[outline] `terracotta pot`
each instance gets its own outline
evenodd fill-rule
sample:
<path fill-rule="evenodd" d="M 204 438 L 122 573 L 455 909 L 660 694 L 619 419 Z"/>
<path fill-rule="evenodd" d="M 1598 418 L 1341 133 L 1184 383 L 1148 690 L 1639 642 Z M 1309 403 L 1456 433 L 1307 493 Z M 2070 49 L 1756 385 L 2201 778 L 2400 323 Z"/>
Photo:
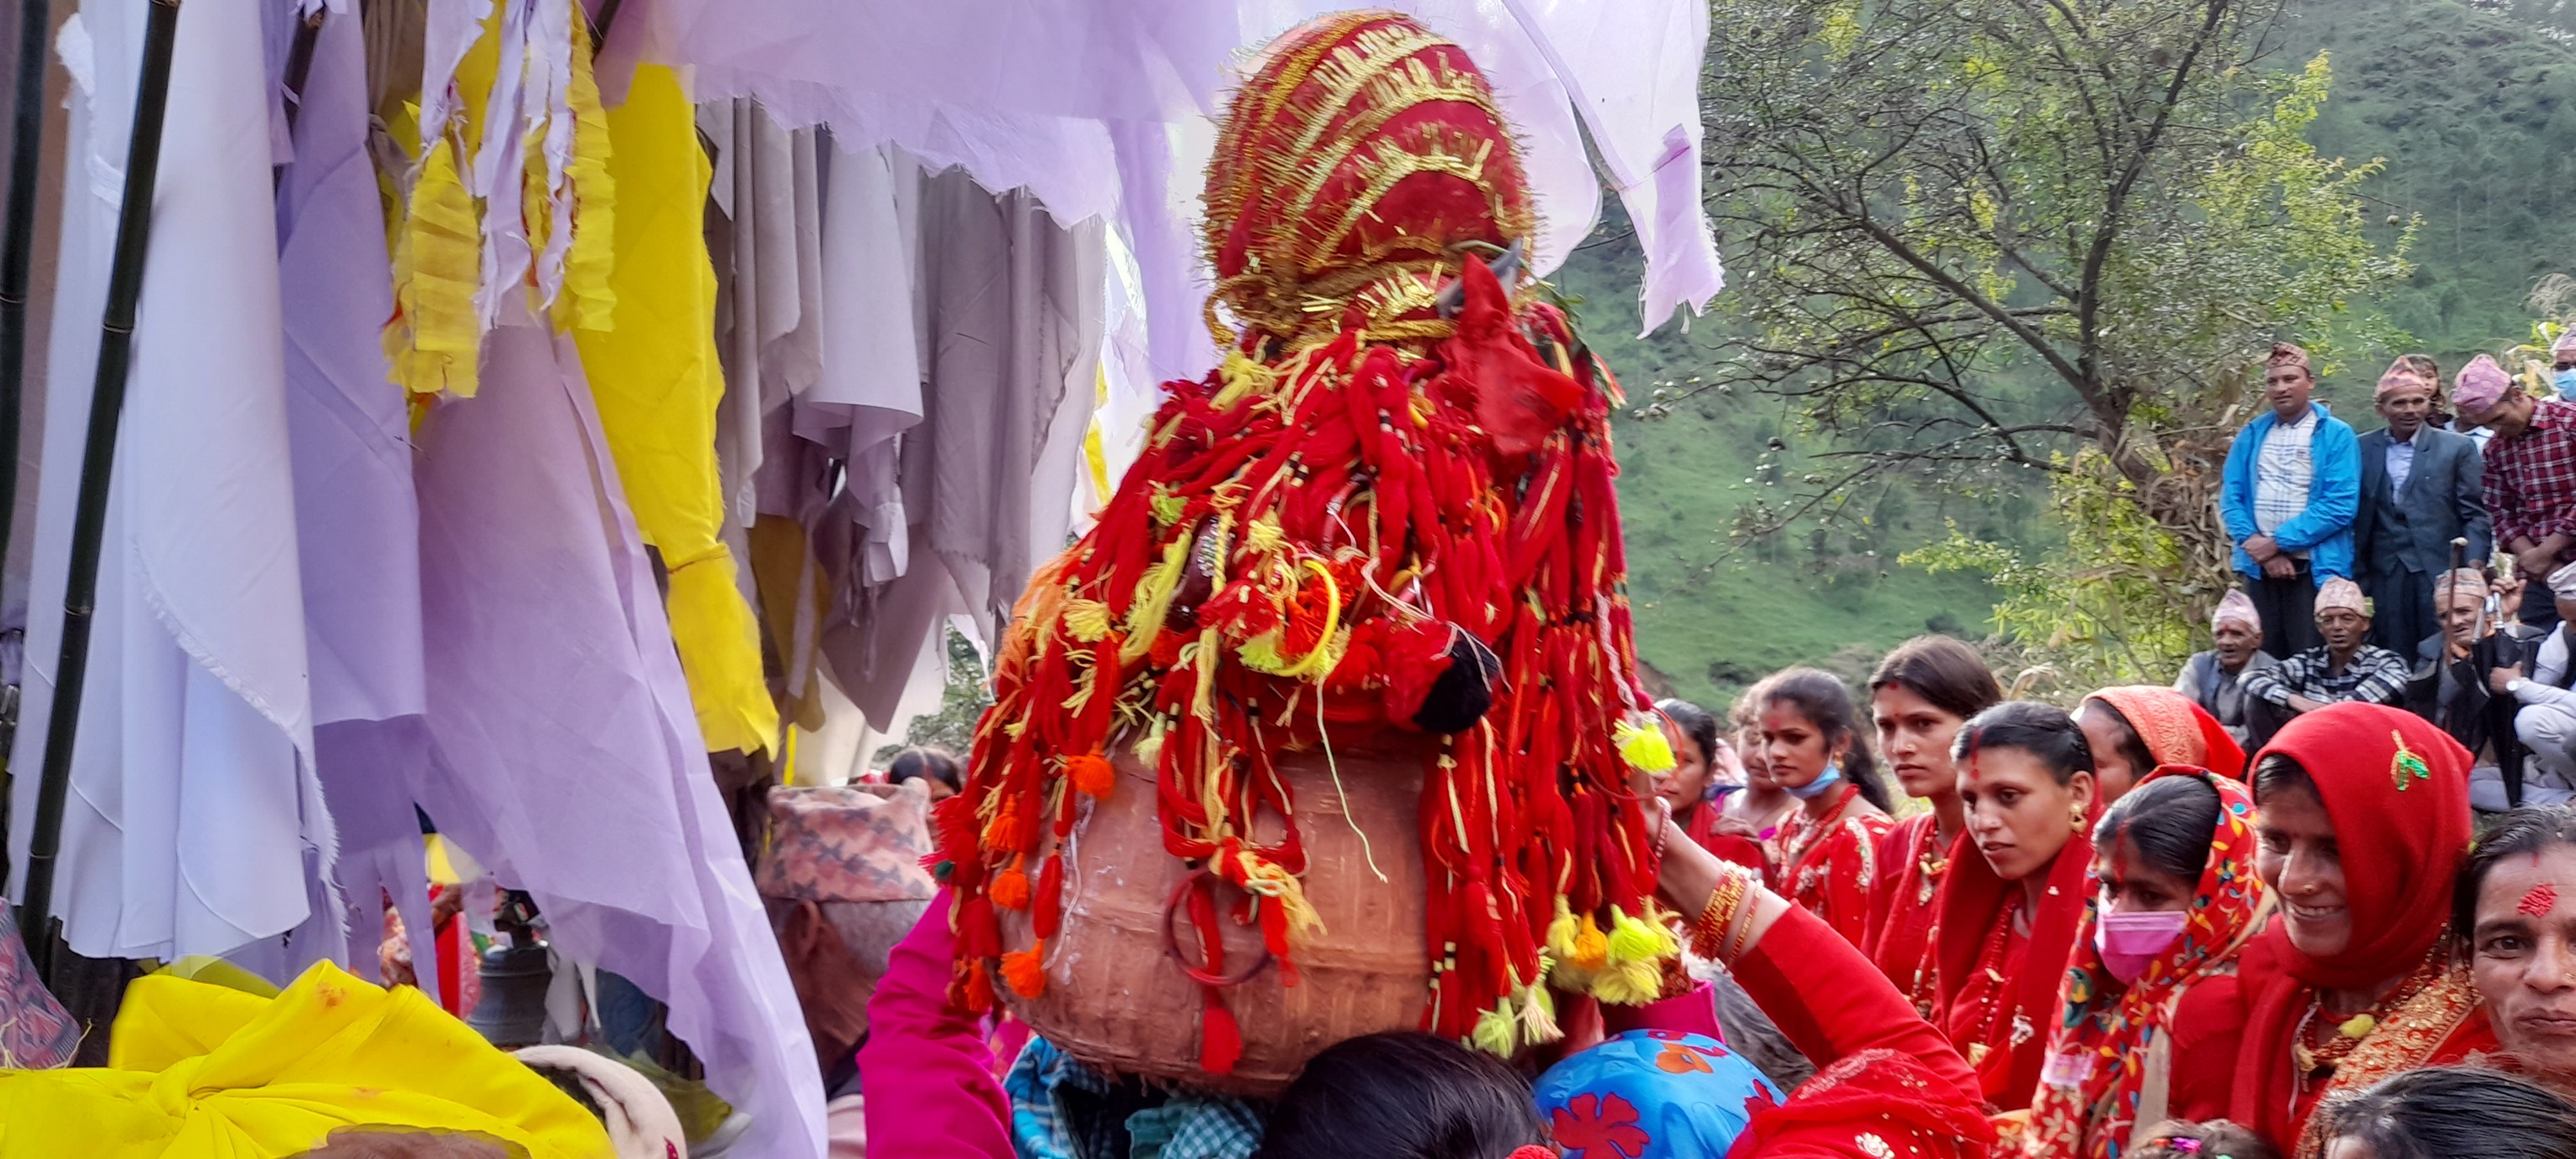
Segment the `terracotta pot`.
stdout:
<path fill-rule="evenodd" d="M 1297 813 L 1309 861 L 1303 889 L 1326 927 L 1297 955 L 1298 984 L 1286 987 L 1276 963 L 1222 991 L 1241 1028 L 1244 1050 L 1234 1073 L 1220 1078 L 1199 1070 L 1201 990 L 1167 950 L 1164 911 L 1189 869 L 1164 851 L 1151 773 L 1124 747 L 1110 755 L 1120 779 L 1111 797 L 1077 822 L 1070 839 L 1063 924 L 1046 958 L 1047 988 L 1038 999 L 1009 999 L 1016 1013 L 1038 1033 L 1092 1067 L 1252 1096 L 1276 1096 L 1310 1057 L 1338 1041 L 1378 1031 L 1419 1029 L 1427 1006 L 1430 967 L 1423 943 L 1424 880 L 1417 817 L 1428 739 L 1398 733 L 1361 748 L 1337 745 L 1334 754 L 1348 809 L 1323 752 L 1281 752 L 1275 759 Z M 1259 931 L 1221 917 L 1228 974 L 1239 974 L 1263 954 Z M 1032 938 L 1026 914 L 1004 912 L 1005 947 L 1024 949 Z M 1177 919 L 1181 951 L 1197 964 L 1196 941 L 1184 911 Z M 1237 890 L 1219 886 L 1220 913 L 1230 912 Z M 1356 818 L 1367 834 L 1367 851 L 1347 818 Z M 1276 821 L 1258 839 L 1276 840 Z"/>

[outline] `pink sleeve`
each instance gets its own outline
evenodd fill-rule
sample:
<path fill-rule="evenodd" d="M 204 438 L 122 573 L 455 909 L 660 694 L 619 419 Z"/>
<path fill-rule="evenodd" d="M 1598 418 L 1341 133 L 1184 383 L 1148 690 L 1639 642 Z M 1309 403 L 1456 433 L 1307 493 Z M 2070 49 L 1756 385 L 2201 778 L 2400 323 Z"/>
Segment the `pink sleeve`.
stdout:
<path fill-rule="evenodd" d="M 911 933 L 891 952 L 888 969 L 868 1004 L 869 1035 L 858 1051 L 870 1152 L 890 1156 L 980 1156 L 986 1159 L 1013 1159 L 1008 1103 L 975 1020 L 945 1003 L 955 938 L 948 926 L 950 895 L 943 889 Z"/>
<path fill-rule="evenodd" d="M 1606 1036 L 1636 1030 L 1668 1031 L 1703 1035 L 1721 1042 L 1727 1041 L 1716 1018 L 1714 999 L 1711 986 L 1703 981 L 1685 993 L 1641 1006 L 1626 1006 L 1602 1003 L 1600 1007 Z"/>

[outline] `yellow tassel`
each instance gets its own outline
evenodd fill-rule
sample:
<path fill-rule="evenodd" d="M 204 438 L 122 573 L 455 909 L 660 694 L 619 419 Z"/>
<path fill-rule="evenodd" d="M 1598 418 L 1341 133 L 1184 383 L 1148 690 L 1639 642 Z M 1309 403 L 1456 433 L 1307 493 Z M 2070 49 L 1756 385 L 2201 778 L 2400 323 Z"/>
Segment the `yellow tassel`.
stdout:
<path fill-rule="evenodd" d="M 1632 721 L 1623 720 L 1614 727 L 1614 740 L 1621 755 L 1631 766 L 1648 773 L 1660 773 L 1673 769 L 1677 762 L 1669 741 L 1660 727 L 1648 725 L 1642 726 Z"/>
<path fill-rule="evenodd" d="M 1287 935 L 1292 950 L 1308 939 L 1324 932 L 1324 922 L 1303 894 L 1301 882 L 1280 866 L 1249 852 L 1238 854 L 1247 882 L 1247 890 L 1283 907 L 1287 921 Z"/>
<path fill-rule="evenodd" d="M 1066 630 L 1075 640 L 1086 643 L 1096 643 L 1108 637 L 1113 629 L 1109 606 L 1105 602 L 1083 598 L 1066 600 L 1061 618 Z"/>
<path fill-rule="evenodd" d="M 1533 1046 L 1563 1040 L 1564 1033 L 1555 1019 L 1553 998 L 1546 985 L 1527 986 L 1522 997 L 1520 1015 L 1523 1040 Z"/>
<path fill-rule="evenodd" d="M 1161 484 L 1157 484 L 1155 492 L 1149 500 L 1149 509 L 1158 524 L 1165 526 L 1176 524 L 1186 511 L 1187 503 L 1181 496 L 1164 491 Z"/>
<path fill-rule="evenodd" d="M 1285 533 L 1275 513 L 1265 512 L 1249 522 L 1246 527 L 1245 546 L 1253 554 L 1266 554 L 1278 551 L 1287 544 Z"/>
<path fill-rule="evenodd" d="M 1618 1005 L 1643 1005 L 1658 1000 L 1662 990 L 1662 970 L 1652 962 L 1634 961 L 1619 964 L 1616 968 L 1605 971 L 1593 982 L 1592 993 L 1600 1000 Z"/>
<path fill-rule="evenodd" d="M 1126 622 L 1129 637 L 1119 650 L 1122 663 L 1132 663 L 1148 654 L 1155 636 L 1161 629 L 1189 559 L 1193 537 L 1184 532 L 1166 546 L 1162 559 L 1141 577 Z"/>
<path fill-rule="evenodd" d="M 1159 770 L 1159 756 L 1167 730 L 1164 716 L 1156 715 L 1151 721 L 1144 735 L 1134 742 L 1133 749 L 1140 764 L 1149 769 Z"/>
<path fill-rule="evenodd" d="M 1607 956 L 1611 962 L 1623 965 L 1634 962 L 1651 961 L 1658 957 L 1659 942 L 1652 927 L 1615 907 L 1612 911 L 1613 925 L 1607 939 Z"/>
<path fill-rule="evenodd" d="M 1278 372 L 1238 351 L 1229 351 L 1219 370 L 1219 378 L 1225 384 L 1211 401 L 1213 408 L 1220 410 L 1228 408 L 1248 395 L 1256 392 L 1267 393 L 1275 388 Z"/>
<path fill-rule="evenodd" d="M 1508 1012 L 1511 1003 L 1507 999 L 1497 1007 L 1485 1010 L 1478 1018 L 1469 1038 L 1475 1047 L 1495 1055 L 1507 1058 L 1514 1054 L 1518 1045 L 1518 1025 L 1513 1015 Z"/>
<path fill-rule="evenodd" d="M 1554 914 L 1547 927 L 1545 940 L 1548 953 L 1559 962 L 1571 961 L 1576 955 L 1575 943 L 1577 927 L 1568 902 L 1562 895 L 1554 901 Z"/>
<path fill-rule="evenodd" d="M 1572 951 L 1567 960 L 1578 969 L 1585 971 L 1599 971 L 1609 964 L 1608 943 L 1591 914 L 1584 914 L 1580 919 L 1578 931 L 1572 943 Z"/>

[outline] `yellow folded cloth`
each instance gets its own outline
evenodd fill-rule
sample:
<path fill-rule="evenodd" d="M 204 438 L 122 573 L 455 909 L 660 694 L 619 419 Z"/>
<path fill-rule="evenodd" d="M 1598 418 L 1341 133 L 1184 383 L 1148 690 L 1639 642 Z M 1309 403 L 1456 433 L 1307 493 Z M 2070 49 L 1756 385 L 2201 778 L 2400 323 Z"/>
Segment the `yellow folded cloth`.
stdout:
<path fill-rule="evenodd" d="M 565 1094 L 409 987 L 385 990 L 323 962 L 274 998 L 169 974 L 141 978 L 130 987 L 115 1024 L 109 1068 L 0 1072 L 0 1159 L 177 1159 L 283 1159 L 318 1148 L 337 1129 L 363 1126 L 476 1132 L 522 1149 L 532 1159 L 610 1159 L 614 1148 L 602 1124 Z"/>

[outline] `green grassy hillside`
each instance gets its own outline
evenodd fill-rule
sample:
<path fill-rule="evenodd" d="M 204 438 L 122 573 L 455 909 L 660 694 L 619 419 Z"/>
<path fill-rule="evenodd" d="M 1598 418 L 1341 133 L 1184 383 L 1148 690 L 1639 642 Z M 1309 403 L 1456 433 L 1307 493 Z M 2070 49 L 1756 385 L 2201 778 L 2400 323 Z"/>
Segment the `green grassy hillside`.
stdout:
<path fill-rule="evenodd" d="M 2524 339 L 2530 319 L 2522 301 L 2541 275 L 2576 271 L 2576 48 L 2570 44 L 2576 13 L 2554 0 L 2465 4 L 2449 0 L 2312 0 L 2292 12 L 2276 64 L 2294 67 L 2321 49 L 2332 51 L 2334 94 L 2310 134 L 2321 151 L 2359 161 L 2384 156 L 2388 168 L 2371 186 L 2377 218 L 2422 216 L 2412 256 L 2418 267 L 2408 283 L 2371 301 L 2452 369 L 2476 352 Z"/>

